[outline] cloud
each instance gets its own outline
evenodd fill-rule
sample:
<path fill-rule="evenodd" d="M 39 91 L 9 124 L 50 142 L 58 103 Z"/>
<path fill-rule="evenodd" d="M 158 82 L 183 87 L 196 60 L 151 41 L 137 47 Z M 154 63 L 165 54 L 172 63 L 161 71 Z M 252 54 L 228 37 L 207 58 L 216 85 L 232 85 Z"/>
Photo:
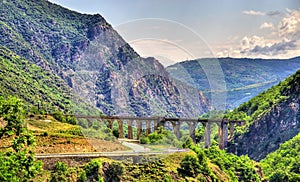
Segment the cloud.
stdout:
<path fill-rule="evenodd" d="M 242 14 L 251 15 L 259 16 L 263 16 L 266 14 L 263 12 L 251 10 L 247 10 L 242 12 L 244 13 Z"/>
<path fill-rule="evenodd" d="M 264 23 L 260 26 L 260 29 L 269 29 L 273 30 L 274 29 L 274 25 L 271 23 L 266 22 Z"/>
<path fill-rule="evenodd" d="M 277 16 L 281 14 L 281 12 L 279 11 L 270 11 L 265 14 L 268 16 Z"/>
<path fill-rule="evenodd" d="M 264 12 L 252 10 L 246 10 L 241 13 L 248 15 L 261 16 L 271 16 L 271 17 L 280 15 L 281 13 L 282 12 L 275 10 L 277 11 L 272 11 Z"/>
<path fill-rule="evenodd" d="M 241 42 L 242 50 L 248 50 L 252 49 L 258 45 L 261 46 L 265 46 L 266 44 L 266 42 L 264 38 L 262 37 L 257 36 L 247 37 L 247 36 L 243 38 Z"/>
<path fill-rule="evenodd" d="M 250 10 L 242 12 L 245 14 L 260 16 L 273 16 L 282 15 L 280 20 L 278 20 L 278 24 L 274 24 L 270 22 L 265 22 L 260 25 L 259 29 L 269 29 L 273 30 L 272 34 L 269 34 L 265 36 L 258 36 L 256 35 L 243 37 L 240 42 L 240 46 L 235 47 L 235 52 L 240 51 L 240 56 L 253 57 L 276 57 L 285 58 L 290 57 L 299 56 L 300 52 L 300 9 L 294 10 L 287 9 L 285 14 L 278 11 L 263 12 Z"/>
<path fill-rule="evenodd" d="M 258 54 L 269 55 L 271 56 L 280 54 L 287 53 L 287 51 L 291 50 L 295 50 L 297 47 L 296 41 L 294 40 L 290 41 L 284 41 L 272 44 L 273 45 L 267 45 L 263 46 L 257 45 L 252 49 L 247 51 L 249 52 L 247 53 L 253 53 Z"/>
<path fill-rule="evenodd" d="M 300 11 L 294 10 L 289 10 L 287 16 L 286 16 L 279 22 L 278 27 L 279 35 L 284 38 L 296 40 L 300 39 Z"/>

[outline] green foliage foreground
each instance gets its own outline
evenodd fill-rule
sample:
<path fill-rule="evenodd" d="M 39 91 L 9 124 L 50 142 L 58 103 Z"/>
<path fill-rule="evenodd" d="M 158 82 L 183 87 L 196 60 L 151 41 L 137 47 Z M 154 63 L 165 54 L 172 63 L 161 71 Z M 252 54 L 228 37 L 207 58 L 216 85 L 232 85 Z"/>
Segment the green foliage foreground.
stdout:
<path fill-rule="evenodd" d="M 0 117 L 6 122 L 6 126 L 0 129 L 0 139 L 8 138 L 12 139 L 11 144 L 8 148 L 1 152 L 0 153 L 0 181 L 10 181 L 14 182 L 23 181 L 27 181 L 31 178 L 35 176 L 41 169 L 42 164 L 36 161 L 33 150 L 33 146 L 35 145 L 35 140 L 33 134 L 29 132 L 25 126 L 25 120 L 24 111 L 20 100 L 13 97 L 9 97 L 6 101 L 4 98 L 0 97 Z"/>
<path fill-rule="evenodd" d="M 287 181 L 296 182 L 300 181 L 300 133 L 292 139 L 280 145 L 280 148 L 274 152 L 269 154 L 265 159 L 261 161 L 261 163 L 262 167 L 267 179 L 271 182 L 282 181 Z"/>
<path fill-rule="evenodd" d="M 216 147 L 212 147 L 207 149 L 202 149 L 194 146 L 190 148 L 196 152 L 197 156 L 188 155 L 182 160 L 178 169 L 178 173 L 185 178 L 190 177 L 196 178 L 199 181 L 260 181 L 261 179 L 257 171 L 259 171 L 260 168 L 258 164 L 251 160 L 246 156 L 237 156 L 233 154 L 227 153 L 225 151 L 221 150 Z M 218 174 L 216 169 L 220 170 L 224 173 L 223 176 Z"/>
<path fill-rule="evenodd" d="M 161 156 L 157 158 L 144 158 L 143 163 L 137 163 L 116 161 L 105 158 L 94 159 L 87 164 L 74 168 L 67 168 L 64 163 L 58 162 L 48 178 L 49 181 L 58 182 L 75 180 L 80 182 L 91 181 L 134 181 L 138 182 L 143 181 L 145 182 L 154 181 L 228 181 L 233 182 L 242 181 L 257 182 L 262 180 L 258 172 L 260 168 L 259 164 L 244 156 L 240 157 L 225 152 L 213 147 L 209 149 L 196 148 L 195 146 L 192 146 L 193 151 L 181 153 L 176 153 L 165 156 Z"/>

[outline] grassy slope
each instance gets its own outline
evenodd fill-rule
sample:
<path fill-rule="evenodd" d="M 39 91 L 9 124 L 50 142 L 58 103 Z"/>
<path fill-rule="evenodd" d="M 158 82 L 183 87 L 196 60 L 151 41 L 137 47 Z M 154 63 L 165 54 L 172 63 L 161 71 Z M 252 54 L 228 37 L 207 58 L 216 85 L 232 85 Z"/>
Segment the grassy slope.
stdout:
<path fill-rule="evenodd" d="M 35 151 L 37 153 L 71 153 L 94 152 L 107 152 L 125 150 L 129 150 L 122 145 L 114 138 L 112 134 L 106 131 L 104 126 L 100 124 L 96 129 L 94 128 L 85 129 L 79 126 L 59 122 L 50 116 L 39 116 L 37 117 L 27 119 L 27 126 L 29 130 L 33 131 L 36 138 L 36 143 L 37 145 Z M 4 147 L 9 145 L 9 139 L 6 139 L 0 142 L 0 148 Z M 6 123 L 4 122 L 0 122 L 0 126 Z"/>

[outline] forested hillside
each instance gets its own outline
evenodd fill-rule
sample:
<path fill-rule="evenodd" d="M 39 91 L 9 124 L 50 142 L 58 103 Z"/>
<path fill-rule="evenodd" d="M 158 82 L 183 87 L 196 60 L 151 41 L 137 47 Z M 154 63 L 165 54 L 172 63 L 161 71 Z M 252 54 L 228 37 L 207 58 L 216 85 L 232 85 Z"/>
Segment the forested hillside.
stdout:
<path fill-rule="evenodd" d="M 245 102 L 274 85 L 275 85 L 297 71 L 300 67 L 300 57 L 289 59 L 264 59 L 230 58 L 219 58 L 217 59 L 223 72 L 227 90 L 226 89 L 227 108 L 234 108 Z M 199 89 L 210 99 L 210 94 L 211 88 L 210 84 L 215 84 L 209 82 L 206 71 L 202 68 L 201 64 L 207 64 L 210 59 L 198 59 L 200 60 L 195 60 L 180 62 L 168 67 L 167 69 L 171 76 Z"/>
<path fill-rule="evenodd" d="M 56 112 L 61 111 L 65 113 L 71 113 L 75 110 L 79 110 L 86 113 L 91 112 L 100 112 L 90 106 L 82 101 L 77 99 L 75 95 L 73 98 L 71 89 L 58 77 L 53 75 L 51 72 L 46 71 L 34 64 L 29 63 L 28 61 L 22 58 L 4 47 L 0 46 L 0 95 L 6 97 L 10 95 L 13 95 L 19 98 L 22 98 L 26 103 L 27 109 L 26 107 L 27 112 L 36 113 L 52 113 Z M 80 102 L 75 102 L 77 100 Z"/>
<path fill-rule="evenodd" d="M 257 160 L 261 160 L 269 153 L 277 149 L 280 143 L 282 143 L 292 138 L 300 132 L 300 112 L 299 108 L 300 98 L 300 70 L 288 78 L 284 81 L 253 98 L 249 102 L 244 103 L 227 115 L 228 119 L 237 119 L 246 121 L 246 125 L 239 128 L 233 141 L 234 145 L 229 146 L 229 150 L 238 154 L 239 155 L 248 154 L 250 158 Z"/>

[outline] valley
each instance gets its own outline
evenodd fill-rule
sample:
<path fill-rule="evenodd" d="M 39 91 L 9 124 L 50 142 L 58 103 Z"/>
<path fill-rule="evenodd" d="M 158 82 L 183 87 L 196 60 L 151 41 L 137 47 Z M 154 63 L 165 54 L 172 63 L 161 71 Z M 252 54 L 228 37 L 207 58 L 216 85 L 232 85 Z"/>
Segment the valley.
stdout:
<path fill-rule="evenodd" d="M 153 56 L 147 58 L 134 41 L 127 42 L 128 35 L 116 31 L 113 25 L 118 12 L 112 11 L 115 15 L 83 13 L 47 0 L 1 0 L 0 5 L 0 164 L 0 181 L 62 182 L 67 181 L 81 182 L 100 181 L 110 182 L 121 181 L 235 181 L 300 181 L 299 154 L 300 116 L 300 61 L 297 34 L 300 23 L 294 18 L 294 25 L 278 28 L 278 32 L 268 23 L 269 29 L 274 31 L 265 39 L 255 36 L 251 38 L 246 36 L 241 40 L 242 48 L 238 49 L 233 45 L 231 54 L 239 52 L 240 56 L 228 57 L 187 56 L 186 62 L 182 57 L 186 55 L 162 44 L 168 40 L 154 46 L 158 52 L 163 52 L 175 57 L 182 54 L 179 59 L 165 67 L 158 58 L 151 44 L 147 45 Z M 184 50 L 180 43 L 188 41 L 191 50 L 192 45 L 198 44 L 189 39 L 189 35 L 185 35 L 188 40 L 178 40 L 180 32 L 163 28 L 160 35 L 171 34 L 175 37 L 171 43 Z M 298 10 L 285 9 L 285 15 L 281 11 L 279 26 L 289 23 L 289 16 L 298 16 Z M 250 15 L 260 17 L 271 16 L 269 12 L 243 11 L 243 16 Z M 284 41 L 266 43 L 277 32 Z M 147 36 L 141 38 L 139 43 L 152 39 Z M 230 41 L 242 38 L 237 36 Z M 286 30 L 286 27 L 297 28 Z M 153 30 L 161 28 L 153 26 Z M 260 51 L 264 54 L 255 54 Z"/>

